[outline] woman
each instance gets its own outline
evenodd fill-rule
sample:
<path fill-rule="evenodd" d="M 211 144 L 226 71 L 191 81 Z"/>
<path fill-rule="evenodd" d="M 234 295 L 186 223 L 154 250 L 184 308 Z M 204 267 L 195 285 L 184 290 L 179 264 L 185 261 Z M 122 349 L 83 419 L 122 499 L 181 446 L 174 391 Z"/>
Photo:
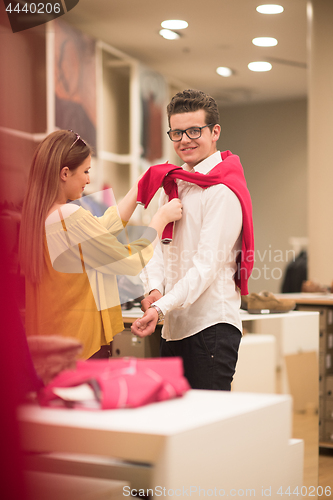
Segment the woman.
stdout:
<path fill-rule="evenodd" d="M 123 229 L 136 207 L 137 185 L 133 186 L 117 207 L 110 207 L 102 217 L 96 217 L 81 207 L 67 202 L 81 197 L 86 184 L 90 183 L 89 174 L 91 158 L 91 148 L 75 132 L 60 130 L 51 134 L 38 146 L 33 158 L 22 214 L 20 241 L 20 264 L 26 278 L 26 327 L 27 335 L 49 334 L 76 337 L 83 345 L 82 358 L 87 359 L 99 351 L 101 347 L 110 343 L 115 334 L 124 329 L 116 281 L 116 274 L 136 275 L 153 255 L 153 243 L 161 234 L 167 223 L 180 219 L 182 210 L 180 200 L 173 200 L 157 212 L 142 238 L 124 246 L 114 236 Z"/>

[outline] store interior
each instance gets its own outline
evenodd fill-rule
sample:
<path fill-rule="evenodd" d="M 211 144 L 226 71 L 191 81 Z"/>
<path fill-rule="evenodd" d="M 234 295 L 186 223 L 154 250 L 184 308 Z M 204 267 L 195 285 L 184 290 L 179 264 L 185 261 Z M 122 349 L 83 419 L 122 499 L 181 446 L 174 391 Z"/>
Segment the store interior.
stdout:
<path fill-rule="evenodd" d="M 333 67 L 329 63 L 333 48 L 333 5 L 331 0 L 298 0 L 287 2 L 282 13 L 273 15 L 261 14 L 255 10 L 259 3 L 253 0 L 194 2 L 182 5 L 172 0 L 162 7 L 151 0 L 139 5 L 137 1 L 80 0 L 77 5 L 56 21 L 12 34 L 3 4 L 0 8 L 0 135 L 1 157 L 0 184 L 0 213 L 4 219 L 6 235 L 4 245 L 20 311 L 24 318 L 24 281 L 18 270 L 17 241 L 21 210 L 32 156 L 37 144 L 56 128 L 72 129 L 89 140 L 95 151 L 92 161 L 91 182 L 85 193 L 98 202 L 119 201 L 149 165 L 169 162 L 179 164 L 167 135 L 166 105 L 175 93 L 186 88 L 198 88 L 212 95 L 219 105 L 222 130 L 218 150 L 230 150 L 240 157 L 252 199 L 255 237 L 255 264 L 248 291 L 258 293 L 266 289 L 280 297 L 288 265 L 302 252 L 307 253 L 307 279 L 326 287 L 333 285 L 333 267 L 329 249 L 333 246 L 332 203 L 333 172 L 330 147 L 333 128 Z M 332 372 L 327 360 L 332 354 L 333 295 L 300 298 L 291 319 L 261 319 L 244 317 L 246 333 L 260 335 L 262 357 L 272 356 L 272 341 L 278 361 L 268 365 L 261 379 L 267 381 L 273 372 L 272 388 L 247 387 L 246 366 L 251 372 L 253 346 L 243 347 L 245 378 L 239 380 L 239 392 L 291 394 L 294 400 L 291 437 L 304 441 L 303 485 L 321 487 L 332 486 L 329 472 L 333 459 L 332 396 L 326 392 Z M 184 19 L 189 23 L 187 28 L 174 30 L 178 38 L 169 41 L 159 34 L 164 19 Z M 157 206 L 157 199 L 148 210 L 137 209 L 131 224 L 148 224 Z M 277 46 L 256 47 L 251 39 L 264 36 L 277 38 Z M 268 61 L 272 68 L 266 72 L 251 72 L 247 65 L 253 61 Z M 221 66 L 232 69 L 229 77 L 220 76 L 215 70 Z M 292 381 L 298 370 L 304 380 L 298 385 Z M 310 386 L 314 379 L 324 381 L 312 390 Z M 319 426 L 321 418 L 325 423 L 325 433 Z M 65 467 L 60 458 L 57 467 Z"/>

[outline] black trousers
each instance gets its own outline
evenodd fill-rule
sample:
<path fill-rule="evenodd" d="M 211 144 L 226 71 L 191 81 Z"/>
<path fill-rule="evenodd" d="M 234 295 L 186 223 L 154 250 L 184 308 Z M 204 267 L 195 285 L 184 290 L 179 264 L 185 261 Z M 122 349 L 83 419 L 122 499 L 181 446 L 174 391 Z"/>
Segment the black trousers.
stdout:
<path fill-rule="evenodd" d="M 192 389 L 223 390 L 230 391 L 233 377 L 238 357 L 238 351 L 241 338 L 241 333 L 235 326 L 225 323 L 219 323 L 203 330 L 194 335 L 181 340 L 173 341 L 167 341 L 162 338 L 161 341 L 160 352 L 162 357 L 169 357 L 178 356 L 183 359 L 184 369 L 184 373 Z"/>

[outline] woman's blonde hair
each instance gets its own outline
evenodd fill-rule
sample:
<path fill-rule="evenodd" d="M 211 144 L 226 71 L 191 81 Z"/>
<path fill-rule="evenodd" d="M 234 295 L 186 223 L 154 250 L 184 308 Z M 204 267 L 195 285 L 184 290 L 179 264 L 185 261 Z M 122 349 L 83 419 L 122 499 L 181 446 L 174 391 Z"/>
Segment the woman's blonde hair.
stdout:
<path fill-rule="evenodd" d="M 23 204 L 19 246 L 19 257 L 21 269 L 29 281 L 37 284 L 41 279 L 44 261 L 43 250 L 46 217 L 51 207 L 57 198 L 60 180 L 60 171 L 66 166 L 72 171 L 78 168 L 91 153 L 91 147 L 72 131 L 60 130 L 49 134 L 38 146 L 34 154 L 29 174 L 26 196 Z"/>

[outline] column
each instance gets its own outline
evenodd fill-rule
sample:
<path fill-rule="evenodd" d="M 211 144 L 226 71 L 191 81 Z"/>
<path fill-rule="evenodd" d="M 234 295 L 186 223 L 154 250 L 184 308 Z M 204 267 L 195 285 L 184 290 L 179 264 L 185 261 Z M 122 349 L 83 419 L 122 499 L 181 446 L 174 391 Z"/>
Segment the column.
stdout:
<path fill-rule="evenodd" d="M 333 280 L 333 140 L 333 0 L 313 0 L 308 2 L 309 36 L 309 90 L 308 99 L 309 103 L 308 118 L 308 185 L 309 201 L 308 205 L 309 243 L 309 278 L 324 284 L 330 284 Z"/>

